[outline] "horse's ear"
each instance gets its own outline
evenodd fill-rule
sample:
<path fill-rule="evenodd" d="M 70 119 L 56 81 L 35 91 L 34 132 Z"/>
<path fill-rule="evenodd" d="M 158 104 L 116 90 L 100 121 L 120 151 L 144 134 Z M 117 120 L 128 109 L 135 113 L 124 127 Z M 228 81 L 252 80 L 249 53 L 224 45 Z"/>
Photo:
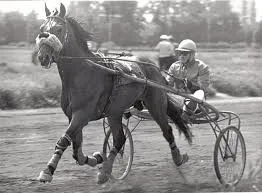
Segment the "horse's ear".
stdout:
<path fill-rule="evenodd" d="M 60 11 L 59 16 L 62 18 L 64 18 L 66 13 L 66 11 L 65 7 L 61 2 L 60 7 Z"/>
<path fill-rule="evenodd" d="M 48 17 L 51 13 L 49 9 L 48 10 L 47 6 L 45 2 L 45 9 L 46 17 Z"/>

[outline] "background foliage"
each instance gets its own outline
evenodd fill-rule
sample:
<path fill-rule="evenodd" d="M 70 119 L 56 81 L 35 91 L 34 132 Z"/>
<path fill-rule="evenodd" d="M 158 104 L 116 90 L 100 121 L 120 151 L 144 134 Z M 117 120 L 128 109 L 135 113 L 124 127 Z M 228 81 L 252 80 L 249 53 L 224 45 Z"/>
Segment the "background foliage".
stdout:
<path fill-rule="evenodd" d="M 81 1 L 71 3 L 68 9 L 68 15 L 77 19 L 85 29 L 94 34 L 94 41 L 98 43 L 98 46 L 110 48 L 131 49 L 133 54 L 147 56 L 156 62 L 158 53 L 151 48 L 158 42 L 161 34 L 173 35 L 177 43 L 185 38 L 190 38 L 196 41 L 199 48 L 198 58 L 206 62 L 212 69 L 212 86 L 211 92 L 220 92 L 235 96 L 262 96 L 262 77 L 261 56 L 259 47 L 250 48 L 252 41 L 256 41 L 258 46 L 262 46 L 262 21 L 255 26 L 244 25 L 239 15 L 231 11 L 229 1 L 211 1 L 204 0 L 200 1 L 149 1 L 144 7 L 139 7 L 137 1 Z M 61 83 L 55 67 L 47 71 L 38 66 L 33 66 L 32 62 L 37 64 L 34 50 L 29 44 L 34 44 L 39 28 L 43 21 L 37 18 L 37 13 L 33 12 L 26 16 L 18 12 L 0 13 L 0 44 L 6 44 L 0 47 L 0 109 L 32 108 L 60 106 L 60 98 Z"/>
<path fill-rule="evenodd" d="M 52 68 L 48 70 L 31 64 L 31 56 L 32 48 L 0 47 L 0 73 L 0 109 L 22 109 L 29 108 L 52 107 L 56 107 L 60 105 L 61 80 L 60 80 L 56 66 L 52 64 Z M 197 57 L 209 64 L 212 71 L 211 76 L 211 81 L 210 94 L 215 94 L 215 92 L 225 93 L 229 95 L 237 97 L 252 96 L 262 96 L 262 79 L 261 75 L 262 71 L 262 61 L 260 51 L 249 50 L 241 51 L 231 50 L 220 52 L 208 52 L 200 50 Z M 157 58 L 157 52 L 153 51 L 133 51 L 133 54 L 138 55 L 142 55 L 150 58 L 156 62 Z"/>
<path fill-rule="evenodd" d="M 248 45 L 254 40 L 261 45 L 262 43 L 262 33 L 261 22 L 253 26 L 247 25 L 240 16 L 232 11 L 229 1 L 225 0 L 215 1 L 201 0 L 203 1 L 174 1 L 150 1 L 145 5 L 141 7 L 137 1 L 87 1 L 71 2 L 68 9 L 68 15 L 74 17 L 83 24 L 86 29 L 94 34 L 94 40 L 100 44 L 104 42 L 113 42 L 120 46 L 124 46 L 155 45 L 159 40 L 160 34 L 169 34 L 174 36 L 176 42 L 180 42 L 183 38 L 190 38 L 198 42 L 225 42 L 229 43 L 244 42 Z M 39 27 L 42 21 L 37 18 L 37 13 L 33 12 L 26 16 L 18 12 L 11 12 L 9 13 L 0 13 L 0 43 L 4 44 L 12 42 L 17 42 L 21 41 L 33 43 L 36 36 L 39 32 Z"/>

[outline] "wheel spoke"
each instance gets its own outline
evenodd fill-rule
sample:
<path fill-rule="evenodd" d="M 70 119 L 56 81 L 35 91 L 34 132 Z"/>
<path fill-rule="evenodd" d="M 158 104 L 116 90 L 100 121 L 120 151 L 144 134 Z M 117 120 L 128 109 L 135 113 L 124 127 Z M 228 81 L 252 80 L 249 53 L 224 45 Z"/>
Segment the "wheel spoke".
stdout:
<path fill-rule="evenodd" d="M 126 142 L 118 153 L 114 161 L 112 171 L 112 175 L 111 173 L 112 178 L 117 179 L 124 179 L 128 174 L 131 168 L 132 163 L 133 159 L 133 140 L 130 132 L 127 127 L 123 124 L 123 127 L 124 133 L 126 137 Z M 110 150 L 113 146 L 113 137 L 111 131 L 109 130 L 107 134 L 105 139 L 104 144 L 103 152 L 107 155 L 109 154 Z"/>
<path fill-rule="evenodd" d="M 214 160 L 215 168 L 217 176 L 221 183 L 226 184 L 237 184 L 241 178 L 242 177 L 245 166 L 246 157 L 246 153 L 244 141 L 243 137 L 240 132 L 237 128 L 232 126 L 228 126 L 227 128 L 222 131 L 221 132 L 217 139 L 215 147 L 214 156 Z"/>

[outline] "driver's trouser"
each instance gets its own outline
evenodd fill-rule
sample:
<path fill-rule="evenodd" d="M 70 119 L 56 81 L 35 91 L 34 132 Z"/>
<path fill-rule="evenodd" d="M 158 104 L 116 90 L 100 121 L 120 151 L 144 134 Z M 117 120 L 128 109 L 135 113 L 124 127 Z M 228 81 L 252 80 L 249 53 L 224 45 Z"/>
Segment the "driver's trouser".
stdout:
<path fill-rule="evenodd" d="M 198 107 L 198 103 L 194 101 L 189 99 L 190 100 L 185 99 L 184 105 L 183 107 L 183 111 L 191 113 L 195 113 L 197 111 Z M 203 90 L 199 89 L 200 90 L 197 90 L 191 95 L 198 99 L 204 101 L 205 101 L 205 92 Z"/>

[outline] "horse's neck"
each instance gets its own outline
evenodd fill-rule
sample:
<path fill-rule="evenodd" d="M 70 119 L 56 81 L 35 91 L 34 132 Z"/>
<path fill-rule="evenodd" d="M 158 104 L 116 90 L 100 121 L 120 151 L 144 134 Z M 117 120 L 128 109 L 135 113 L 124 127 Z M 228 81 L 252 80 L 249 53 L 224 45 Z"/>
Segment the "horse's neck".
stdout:
<path fill-rule="evenodd" d="M 84 49 L 73 40 L 75 39 L 70 39 L 66 42 L 66 46 L 65 44 L 64 49 L 62 49 L 61 54 L 63 58 L 63 56 L 66 57 L 77 57 L 75 58 L 79 57 L 83 58 L 84 57 L 94 57 L 94 54 L 88 49 Z"/>
<path fill-rule="evenodd" d="M 93 53 L 89 50 L 84 50 L 81 46 L 77 45 L 76 41 L 69 41 L 61 52 L 61 58 L 59 61 L 57 66 L 62 83 L 63 84 L 70 84 L 69 82 L 73 81 L 73 79 L 81 73 L 81 74 L 85 73 L 85 80 L 89 79 L 90 83 L 94 83 L 94 77 L 100 77 L 101 75 L 101 71 L 97 70 L 90 64 L 89 64 L 83 60 L 87 59 L 95 61 L 93 62 L 98 62 L 99 58 Z"/>

